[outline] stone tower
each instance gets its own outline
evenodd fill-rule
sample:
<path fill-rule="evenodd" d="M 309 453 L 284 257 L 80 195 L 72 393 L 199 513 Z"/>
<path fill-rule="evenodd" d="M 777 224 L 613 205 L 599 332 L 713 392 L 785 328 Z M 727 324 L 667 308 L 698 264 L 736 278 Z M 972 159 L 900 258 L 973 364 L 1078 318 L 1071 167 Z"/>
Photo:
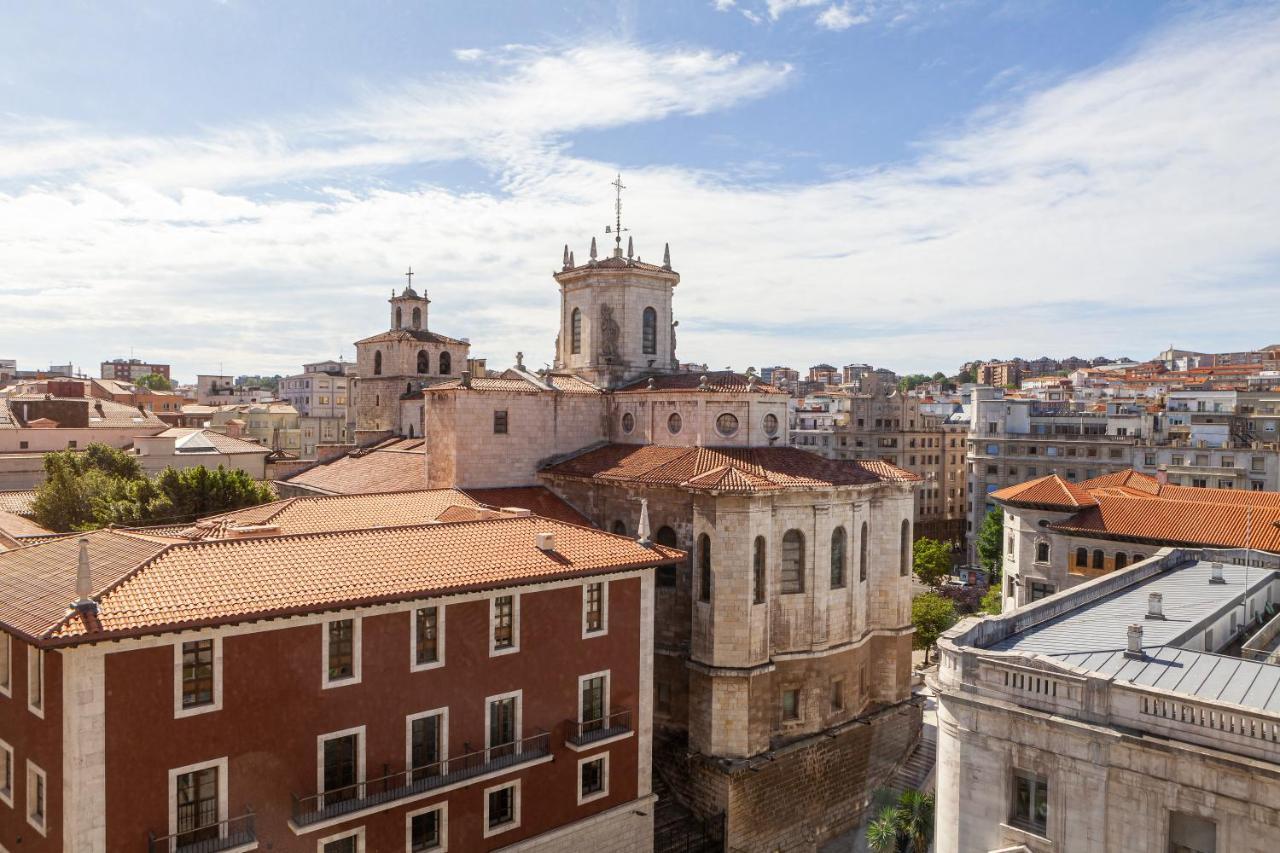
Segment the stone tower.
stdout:
<path fill-rule="evenodd" d="M 563 269 L 554 275 L 561 289 L 561 320 L 554 368 L 574 374 L 602 387 L 615 387 L 647 375 L 675 373 L 679 366 L 675 353 L 675 327 L 672 314 L 672 293 L 681 276 L 671 269 L 668 249 L 661 266 L 642 262 L 633 256 L 630 239 L 625 257 L 620 244 L 613 249 L 612 256 L 599 261 L 593 238 L 589 261 L 576 266 L 566 246 Z"/>

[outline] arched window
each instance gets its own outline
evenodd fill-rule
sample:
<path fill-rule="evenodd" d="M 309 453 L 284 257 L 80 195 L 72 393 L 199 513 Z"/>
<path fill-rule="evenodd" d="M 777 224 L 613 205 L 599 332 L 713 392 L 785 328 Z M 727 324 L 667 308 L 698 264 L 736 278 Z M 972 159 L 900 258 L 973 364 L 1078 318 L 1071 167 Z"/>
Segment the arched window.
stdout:
<path fill-rule="evenodd" d="M 753 564 L 753 601 L 757 604 L 764 603 L 766 599 L 767 584 L 766 567 L 766 541 L 764 537 L 757 536 L 754 543 Z"/>
<path fill-rule="evenodd" d="M 381 375 L 382 371 L 382 355 L 380 351 L 375 351 L 373 371 L 374 375 Z"/>
<path fill-rule="evenodd" d="M 421 309 L 418 307 L 414 307 L 412 313 L 411 318 L 412 328 L 416 330 L 421 328 Z"/>
<path fill-rule="evenodd" d="M 451 355 L 447 352 L 443 352 L 439 354 L 438 363 L 438 367 L 440 375 L 449 375 L 451 372 Z"/>
<path fill-rule="evenodd" d="M 868 524 L 864 521 L 861 528 L 860 543 L 859 572 L 859 581 L 863 582 L 867 580 L 868 572 Z"/>
<path fill-rule="evenodd" d="M 403 327 L 402 318 L 402 309 L 397 306 L 395 310 L 395 326 L 398 330 Z"/>
<path fill-rule="evenodd" d="M 833 589 L 845 586 L 846 562 L 846 532 L 844 526 L 837 526 L 833 531 L 831 537 L 831 546 L 830 585 Z"/>
<path fill-rule="evenodd" d="M 1075 562 L 1076 567 L 1083 568 L 1087 568 L 1089 559 L 1088 554 L 1088 549 L 1084 547 L 1079 547 L 1076 549 Z"/>
<path fill-rule="evenodd" d="M 412 383 L 407 382 L 406 387 L 405 396 L 407 397 L 412 394 Z"/>
<path fill-rule="evenodd" d="M 784 534 L 782 544 L 781 579 L 782 590 L 783 594 L 800 593 L 804 592 L 804 536 L 799 530 L 791 529 Z"/>
<path fill-rule="evenodd" d="M 658 567 L 656 582 L 656 586 L 671 587 L 676 586 L 677 578 L 677 568 L 673 565 L 666 565 Z M 677 547 L 677 539 L 673 529 L 667 526 L 659 528 L 654 538 L 656 543 L 660 545 L 673 548 Z"/>
<path fill-rule="evenodd" d="M 642 328 L 642 345 L 644 354 L 656 354 L 657 350 L 656 334 L 657 324 L 657 317 L 655 309 L 651 307 L 646 307 L 643 313 Z"/>
<path fill-rule="evenodd" d="M 1050 559 L 1050 544 L 1046 541 L 1040 541 L 1036 543 L 1036 562 L 1041 563 L 1048 563 Z"/>
<path fill-rule="evenodd" d="M 425 374 L 429 373 L 429 354 L 424 350 L 420 350 L 417 355 L 417 373 L 421 374 Z"/>
<path fill-rule="evenodd" d="M 711 601 L 711 585 L 712 581 L 711 564 L 711 542 L 708 535 L 703 534 L 698 537 L 699 585 L 699 600 L 706 602 Z"/>
<path fill-rule="evenodd" d="M 578 308 L 574 308 L 571 314 L 570 333 L 572 354 L 580 354 L 582 342 L 582 328 L 581 313 Z"/>
<path fill-rule="evenodd" d="M 1116 554 L 1115 561 L 1115 569 L 1119 570 L 1127 566 L 1127 554 L 1120 552 Z"/>
<path fill-rule="evenodd" d="M 1092 568 L 1096 569 L 1100 569 L 1104 568 L 1104 555 L 1103 551 L 1099 549 L 1094 549 L 1092 557 Z"/>
<path fill-rule="evenodd" d="M 901 523 L 900 540 L 900 576 L 909 576 L 911 565 L 911 537 L 910 524 L 909 520 L 905 519 Z"/>
<path fill-rule="evenodd" d="M 625 522 L 619 519 L 614 522 L 612 526 L 612 531 L 614 534 L 623 536 L 627 535 L 627 530 Z"/>

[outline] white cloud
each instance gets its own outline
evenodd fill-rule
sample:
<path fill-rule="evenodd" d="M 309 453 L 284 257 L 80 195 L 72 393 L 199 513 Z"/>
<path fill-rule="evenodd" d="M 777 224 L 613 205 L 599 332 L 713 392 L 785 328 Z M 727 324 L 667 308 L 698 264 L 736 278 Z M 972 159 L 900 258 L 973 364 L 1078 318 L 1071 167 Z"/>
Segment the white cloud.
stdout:
<path fill-rule="evenodd" d="M 816 19 L 819 26 L 832 31 L 843 31 L 853 26 L 869 22 L 871 18 L 867 15 L 859 13 L 856 14 L 850 10 L 849 3 L 837 5 L 833 4 L 823 11 Z"/>
<path fill-rule="evenodd" d="M 496 65 L 480 63 L 474 74 L 373 93 L 338 117 L 306 118 L 185 138 L 119 137 L 52 123 L 0 133 L 0 257 L 0 315 L 6 318 L 2 355 L 33 364 L 71 358 L 83 364 L 129 351 L 174 363 L 182 376 L 224 365 L 229 372 L 286 371 L 317 357 L 334 355 L 386 324 L 385 297 L 411 263 L 432 295 L 432 328 L 473 339 L 476 352 L 502 367 L 521 349 L 535 365 L 549 358 L 557 316 L 553 270 L 567 241 L 581 259 L 610 216 L 613 164 L 579 157 L 568 147 L 577 132 L 726 108 L 788 85 L 790 69 L 717 53 L 603 45 L 593 50 L 518 50 Z M 917 160 L 807 184 L 742 184 L 743 170 L 700 171 L 657 161 L 625 172 L 627 220 L 642 257 L 657 258 L 667 240 L 683 279 L 676 296 L 682 358 L 726 365 L 868 361 L 902 370 L 951 369 L 967 358 L 1003 355 L 1148 355 L 1172 341 L 1197 349 L 1272 343 L 1262 330 L 1280 325 L 1275 289 L 1280 172 L 1280 12 L 1266 10 L 1187 20 L 1114 63 L 991 106 L 962 128 L 922 142 Z M 477 162 L 495 176 L 493 186 L 460 191 L 425 180 L 383 180 L 383 165 L 414 165 L 454 158 Z M 245 189 L 290 180 L 288 194 Z"/>
<path fill-rule="evenodd" d="M 724 12 L 731 10 L 736 4 L 736 0 L 713 0 L 713 6 L 717 11 Z"/>
<path fill-rule="evenodd" d="M 473 62 L 482 59 L 486 54 L 483 50 L 476 48 L 471 48 L 467 49 L 457 49 L 452 52 L 455 58 L 462 62 Z"/>
<path fill-rule="evenodd" d="M 768 14 L 771 20 L 779 20 L 783 14 L 793 10 L 818 6 L 823 4 L 827 0 L 767 0 L 766 6 Z"/>

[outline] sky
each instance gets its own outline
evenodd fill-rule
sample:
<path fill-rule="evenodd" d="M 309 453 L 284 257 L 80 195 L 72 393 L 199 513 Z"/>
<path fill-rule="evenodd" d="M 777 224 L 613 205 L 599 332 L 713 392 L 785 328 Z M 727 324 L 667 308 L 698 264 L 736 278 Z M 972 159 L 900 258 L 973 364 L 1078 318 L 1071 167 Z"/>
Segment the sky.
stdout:
<path fill-rule="evenodd" d="M 173 365 L 174 373 L 290 374 L 304 362 L 354 354 L 353 342 L 388 327 L 388 297 L 410 265 L 431 299 L 430 329 L 469 340 L 491 367 L 550 362 L 559 311 L 555 271 L 567 243 L 580 262 L 613 217 L 613 178 L 623 174 L 623 217 L 640 257 L 658 261 L 666 243 L 681 279 L 674 298 L 681 359 L 724 367 L 866 362 L 903 372 L 955 372 L 967 359 L 1079 355 L 1148 358 L 1169 345 L 1204 351 L 1240 350 L 1280 341 L 1280 4 L 1054 0 L 639 0 L 632 2 L 280 2 L 28 3 L 0 0 L 0 354 L 27 370 L 70 362 L 92 374 L 101 360 L 125 355 Z"/>

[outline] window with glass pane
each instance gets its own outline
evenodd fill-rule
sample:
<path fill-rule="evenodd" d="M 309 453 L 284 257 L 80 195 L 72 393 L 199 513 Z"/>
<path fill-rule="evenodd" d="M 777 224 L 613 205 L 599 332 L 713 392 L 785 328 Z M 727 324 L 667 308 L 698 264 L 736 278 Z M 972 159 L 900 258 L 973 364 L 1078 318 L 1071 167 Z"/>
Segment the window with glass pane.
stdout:
<path fill-rule="evenodd" d="M 709 537 L 705 534 L 701 534 L 698 539 L 699 581 L 699 600 L 708 603 L 711 599 L 712 574 L 711 559 L 711 543 Z"/>
<path fill-rule="evenodd" d="M 442 717 L 438 714 L 416 718 L 410 724 L 412 780 L 416 781 L 441 774 L 441 750 L 442 734 L 441 727 Z"/>
<path fill-rule="evenodd" d="M 604 790 L 605 780 L 605 757 L 586 762 L 581 767 L 581 793 L 584 797 L 592 794 L 599 793 Z"/>
<path fill-rule="evenodd" d="M 431 811 L 415 815 L 411 818 L 410 831 L 410 853 L 426 853 L 441 846 L 441 814 L 439 808 Z"/>
<path fill-rule="evenodd" d="M 182 694 L 182 704 L 184 708 L 211 704 L 214 700 L 213 639 L 206 639 L 183 643 Z"/>
<path fill-rule="evenodd" d="M 489 736 L 490 758 L 513 754 L 516 735 L 516 697 L 491 701 L 489 708 Z"/>
<path fill-rule="evenodd" d="M 582 732 L 596 731 L 604 727 L 606 677 L 601 675 L 582 681 L 581 713 Z"/>
<path fill-rule="evenodd" d="M 328 739 L 324 742 L 323 761 L 324 803 L 329 804 L 355 798 L 358 794 L 357 784 L 358 738 L 357 733 Z"/>
<path fill-rule="evenodd" d="M 32 785 L 31 804 L 29 808 L 29 816 L 42 826 L 44 825 L 46 810 L 45 776 L 40 773 L 32 773 Z"/>
<path fill-rule="evenodd" d="M 29 670 L 28 675 L 28 699 L 29 705 L 35 708 L 42 708 L 44 683 L 43 662 L 43 650 L 35 649 L 30 649 L 28 657 Z"/>
<path fill-rule="evenodd" d="M 675 587 L 677 582 L 677 568 L 673 565 L 658 566 L 656 581 L 656 585 L 660 587 Z M 673 529 L 667 526 L 662 526 L 657 532 L 654 538 L 657 544 L 667 547 L 677 547 L 677 539 Z"/>
<path fill-rule="evenodd" d="M 515 789 L 513 785 L 489 792 L 488 799 L 488 827 L 492 829 L 514 821 L 515 817 Z"/>
<path fill-rule="evenodd" d="M 432 606 L 417 609 L 415 616 L 416 622 L 416 634 L 415 659 L 417 664 L 433 663 L 439 661 L 438 650 L 438 607 Z"/>
<path fill-rule="evenodd" d="M 0 751 L 0 792 L 8 796 L 12 796 L 13 786 L 13 762 L 14 760 L 12 750 L 8 749 L 4 749 Z"/>
<path fill-rule="evenodd" d="M 782 694 L 782 715 L 784 720 L 791 721 L 799 719 L 799 691 L 794 689 L 784 690 Z"/>
<path fill-rule="evenodd" d="M 330 681 L 351 678 L 354 674 L 354 620 L 346 619 L 329 622 L 327 626 L 329 642 L 328 677 Z"/>
<path fill-rule="evenodd" d="M 845 583 L 846 549 L 846 534 L 844 526 L 838 526 L 833 530 L 831 540 L 831 550 L 830 585 L 834 588 L 844 587 Z"/>
<path fill-rule="evenodd" d="M 217 839 L 219 835 L 218 768 L 210 767 L 179 775 L 176 788 L 178 846 L 184 846 Z"/>
<path fill-rule="evenodd" d="M 351 835 L 325 844 L 323 853 L 357 853 L 358 849 L 358 836 Z"/>
<path fill-rule="evenodd" d="M 1054 594 L 1056 590 L 1054 585 L 1041 582 L 1032 581 L 1030 585 L 1030 600 L 1035 601 L 1045 598 Z"/>
<path fill-rule="evenodd" d="M 590 632 L 597 632 L 603 629 L 603 583 L 591 583 L 586 586 L 585 591 L 586 600 L 585 609 L 585 631 Z"/>
<path fill-rule="evenodd" d="M 511 648 L 514 644 L 513 621 L 514 604 L 512 596 L 498 596 L 494 601 L 494 647 L 498 649 Z"/>
<path fill-rule="evenodd" d="M 784 535 L 782 545 L 781 578 L 782 590 L 783 594 L 796 593 L 804 592 L 803 566 L 804 556 L 804 537 L 799 531 L 794 529 L 787 531 Z"/>
<path fill-rule="evenodd" d="M 754 589 L 754 604 L 765 603 L 767 590 L 766 561 L 766 540 L 762 537 L 756 537 L 754 545 L 753 563 Z"/>
<path fill-rule="evenodd" d="M 1014 778 L 1014 799 L 1011 820 L 1016 825 L 1041 835 L 1045 835 L 1047 823 L 1047 778 L 1020 771 L 1016 771 Z"/>
<path fill-rule="evenodd" d="M 0 688 L 7 690 L 10 688 L 10 682 L 11 676 L 10 672 L 11 656 L 11 637 L 6 633 L 0 631 Z"/>
<path fill-rule="evenodd" d="M 657 330 L 657 318 L 656 311 L 651 307 L 645 307 L 642 316 L 642 350 L 644 354 L 656 354 L 657 350 L 656 334 Z"/>
<path fill-rule="evenodd" d="M 859 582 L 867 581 L 869 556 L 868 535 L 868 524 L 864 522 L 861 528 L 860 543 L 859 566 Z"/>

